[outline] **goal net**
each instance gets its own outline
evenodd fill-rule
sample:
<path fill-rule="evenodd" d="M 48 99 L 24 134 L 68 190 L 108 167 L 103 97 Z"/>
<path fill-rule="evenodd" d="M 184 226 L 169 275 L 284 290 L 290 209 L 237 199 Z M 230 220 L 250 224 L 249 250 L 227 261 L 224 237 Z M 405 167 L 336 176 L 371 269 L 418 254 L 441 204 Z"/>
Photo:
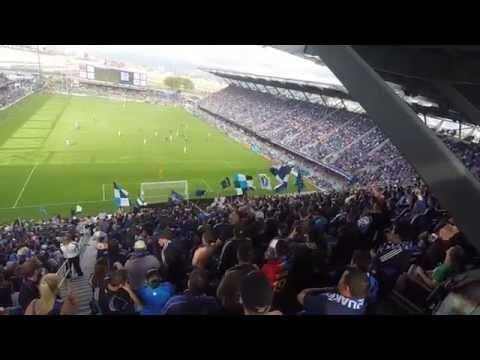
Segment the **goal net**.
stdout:
<path fill-rule="evenodd" d="M 145 183 L 141 183 L 140 188 L 141 193 L 145 202 L 150 204 L 155 203 L 167 202 L 169 199 L 173 191 L 181 196 L 188 201 L 189 196 L 188 191 L 188 182 L 185 180 L 181 180 L 179 181 L 150 182 Z"/>

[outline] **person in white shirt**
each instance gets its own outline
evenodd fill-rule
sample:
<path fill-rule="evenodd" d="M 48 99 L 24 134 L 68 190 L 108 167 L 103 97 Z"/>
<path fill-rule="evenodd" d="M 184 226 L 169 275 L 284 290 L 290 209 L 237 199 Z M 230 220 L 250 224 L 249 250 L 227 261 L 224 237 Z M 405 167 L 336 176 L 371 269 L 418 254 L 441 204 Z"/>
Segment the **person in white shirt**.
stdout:
<path fill-rule="evenodd" d="M 80 266 L 80 251 L 79 246 L 77 242 L 72 240 L 69 236 L 66 236 L 63 241 L 60 247 L 64 257 L 67 261 L 67 269 L 71 271 L 68 275 L 69 279 L 73 271 L 73 267 L 78 276 L 84 276 Z"/>

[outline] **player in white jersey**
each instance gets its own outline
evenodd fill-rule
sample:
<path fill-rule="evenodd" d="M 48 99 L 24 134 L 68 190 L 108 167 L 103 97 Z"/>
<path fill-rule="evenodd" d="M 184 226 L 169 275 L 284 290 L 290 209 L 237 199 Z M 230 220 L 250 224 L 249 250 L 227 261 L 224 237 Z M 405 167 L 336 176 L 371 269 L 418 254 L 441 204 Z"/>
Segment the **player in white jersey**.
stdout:
<path fill-rule="evenodd" d="M 79 130 L 80 129 L 80 125 L 78 121 L 75 121 L 75 125 L 74 123 L 75 129 Z"/>

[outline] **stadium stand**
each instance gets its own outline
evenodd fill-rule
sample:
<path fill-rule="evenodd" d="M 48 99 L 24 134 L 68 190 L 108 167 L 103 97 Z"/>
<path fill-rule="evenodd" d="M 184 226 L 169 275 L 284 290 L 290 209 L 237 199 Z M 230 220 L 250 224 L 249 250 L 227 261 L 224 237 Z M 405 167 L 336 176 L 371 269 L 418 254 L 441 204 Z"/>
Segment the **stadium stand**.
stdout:
<path fill-rule="evenodd" d="M 23 79 L 11 80 L 4 74 L 0 72 L 0 109 L 8 106 L 14 103 L 18 100 L 36 90 L 41 87 L 37 79 Z"/>
<path fill-rule="evenodd" d="M 366 115 L 353 113 L 344 110 L 330 111 L 322 105 L 309 103 L 304 101 L 289 99 L 243 88 L 231 84 L 225 89 L 210 96 L 200 102 L 201 106 L 215 114 L 225 117 L 245 127 L 250 128 L 261 136 L 286 146 L 295 146 L 299 154 L 309 157 L 348 173 L 361 185 L 377 182 L 392 184 L 412 185 L 419 180 L 414 170 L 403 158 L 395 147 Z M 476 177 L 479 173 L 477 144 L 454 138 L 445 134 L 438 135 L 459 158 Z"/>
<path fill-rule="evenodd" d="M 398 151 L 366 115 L 293 99 L 288 99 L 231 86 L 202 100 L 199 107 L 188 108 L 207 122 L 236 139 L 255 147 L 265 156 L 283 163 L 295 161 L 309 172 L 312 180 L 323 192 L 279 196 L 218 198 L 214 200 L 184 201 L 94 216 L 55 217 L 41 221 L 18 220 L 0 228 L 0 313 L 5 314 L 67 315 L 76 314 L 121 315 L 223 314 L 288 315 L 442 314 L 475 313 L 479 306 L 468 301 L 472 284 L 478 283 L 479 256 L 475 249 L 468 243 L 446 210 L 442 208 Z M 189 105 L 179 93 L 131 91 L 112 87 L 83 84 L 71 91 L 92 95 L 144 101 Z M 454 139 L 450 134 L 437 134 L 475 175 L 479 175 L 478 145 Z M 356 186 L 344 189 L 326 175 L 322 163 L 353 175 Z M 9 91 L 25 90 L 17 85 L 15 89 L 7 90 L 10 104 L 16 97 Z"/>
<path fill-rule="evenodd" d="M 115 314 L 218 314 L 226 313 L 285 314 L 342 314 L 433 313 L 449 293 L 450 281 L 461 275 L 466 276 L 478 267 L 478 255 L 465 241 L 457 227 L 425 187 L 371 187 L 366 189 L 337 192 L 251 198 L 237 197 L 199 203 L 186 202 L 92 217 L 53 218 L 44 222 L 18 221 L 1 229 L 0 233 L 1 289 L 2 313 L 24 313 L 32 302 L 37 304 L 36 314 L 69 314 L 78 313 Z M 76 271 L 60 271 L 64 260 L 65 245 L 72 241 L 79 246 L 71 248 L 82 257 L 83 276 L 72 281 L 73 294 L 60 290 L 59 282 Z M 53 295 L 57 299 L 50 309 L 43 307 Z M 254 295 L 257 286 L 264 289 Z M 251 276 L 255 279 L 251 281 L 242 282 Z M 32 304 L 26 313 L 32 314 Z M 57 273 L 56 277 L 44 275 Z"/>

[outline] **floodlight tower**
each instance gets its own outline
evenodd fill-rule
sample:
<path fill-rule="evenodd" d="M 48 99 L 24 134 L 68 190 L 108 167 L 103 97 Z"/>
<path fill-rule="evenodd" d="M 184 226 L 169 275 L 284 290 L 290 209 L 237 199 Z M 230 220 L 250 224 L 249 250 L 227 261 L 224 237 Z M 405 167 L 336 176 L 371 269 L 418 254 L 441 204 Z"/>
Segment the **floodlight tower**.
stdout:
<path fill-rule="evenodd" d="M 41 83 L 43 79 L 42 72 L 41 62 L 40 57 L 40 52 L 39 45 L 36 46 L 37 54 L 38 67 L 39 77 L 39 82 Z"/>

